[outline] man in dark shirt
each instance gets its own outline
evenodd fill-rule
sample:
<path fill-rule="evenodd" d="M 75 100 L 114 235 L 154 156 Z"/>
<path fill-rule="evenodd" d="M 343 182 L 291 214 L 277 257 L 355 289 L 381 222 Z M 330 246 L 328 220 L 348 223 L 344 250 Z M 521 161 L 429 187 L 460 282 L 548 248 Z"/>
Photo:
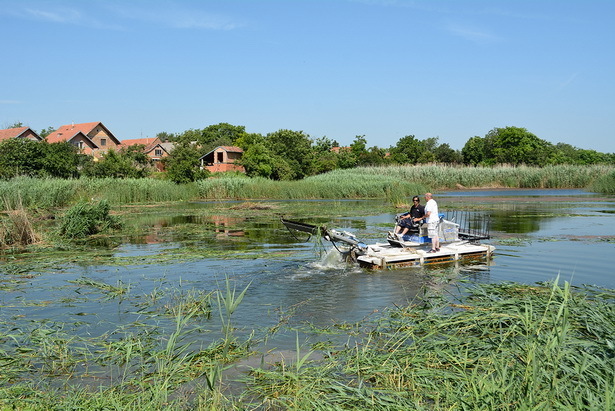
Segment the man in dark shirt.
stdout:
<path fill-rule="evenodd" d="M 420 204 L 420 199 L 417 195 L 412 198 L 413 204 L 409 212 L 401 215 L 398 219 L 393 235 L 399 239 L 409 232 L 412 233 L 419 233 L 419 223 L 423 218 L 425 214 L 425 210 L 424 206 Z"/>

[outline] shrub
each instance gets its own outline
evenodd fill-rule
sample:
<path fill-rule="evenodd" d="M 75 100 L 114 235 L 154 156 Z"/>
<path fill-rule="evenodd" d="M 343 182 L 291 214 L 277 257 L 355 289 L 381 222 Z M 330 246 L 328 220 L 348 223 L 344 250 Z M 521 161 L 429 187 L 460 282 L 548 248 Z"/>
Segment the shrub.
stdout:
<path fill-rule="evenodd" d="M 119 228 L 121 225 L 117 218 L 109 214 L 110 206 L 105 199 L 96 204 L 90 204 L 85 202 L 81 202 L 70 208 L 63 216 L 59 230 L 61 236 L 71 239 L 86 237 L 103 231 L 109 228 Z"/>

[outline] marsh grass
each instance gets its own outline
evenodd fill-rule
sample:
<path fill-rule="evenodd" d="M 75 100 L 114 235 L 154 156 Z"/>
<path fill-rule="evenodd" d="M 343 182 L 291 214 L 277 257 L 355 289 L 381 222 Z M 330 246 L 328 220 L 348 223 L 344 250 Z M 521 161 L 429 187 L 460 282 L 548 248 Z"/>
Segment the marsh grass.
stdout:
<path fill-rule="evenodd" d="M 164 180 L 151 178 L 135 179 L 116 179 L 112 178 L 67 180 L 46 178 L 42 179 L 22 177 L 0 182 L 0 197 L 5 199 L 5 207 L 15 207 L 20 200 L 25 208 L 51 209 L 69 206 L 80 201 L 107 201 L 113 206 L 127 204 L 145 204 L 202 199 L 326 199 L 384 198 L 396 205 L 413 194 L 446 189 L 503 187 L 514 188 L 584 188 L 593 187 L 594 191 L 609 193 L 613 190 L 613 166 L 603 165 L 582 166 L 562 165 L 541 167 L 515 166 L 472 167 L 431 164 L 429 165 L 365 167 L 350 169 L 341 169 L 295 181 L 277 181 L 261 178 L 227 175 L 186 184 L 177 184 Z"/>
<path fill-rule="evenodd" d="M 249 287 L 238 292 L 227 278 L 216 299 L 223 329 L 222 338 L 205 347 L 195 344 L 194 337 L 205 332 L 199 307 L 181 307 L 175 310 L 171 328 L 140 322 L 137 332 L 126 326 L 100 336 L 76 335 L 67 324 L 49 322 L 16 328 L 0 337 L 0 409 L 32 410 L 63 409 L 198 409 L 307 409 L 320 410 L 343 409 L 381 409 L 392 410 L 427 409 L 613 409 L 615 402 L 615 290 L 552 284 L 530 286 L 511 283 L 479 285 L 449 298 L 433 298 L 427 293 L 409 305 L 391 308 L 378 317 L 336 330 L 348 333 L 347 343 L 320 344 L 306 350 L 297 333 L 295 352 L 272 363 L 262 362 L 243 377 L 244 389 L 228 391 L 224 371 L 232 362 L 250 355 L 250 338 L 241 341 L 235 336 L 232 317 Z"/>
<path fill-rule="evenodd" d="M 326 354 L 326 363 L 312 366 L 310 388 L 303 390 L 293 384 L 298 375 L 288 376 L 289 370 L 284 364 L 278 365 L 275 372 L 258 370 L 252 373 L 251 390 L 264 393 L 263 403 L 275 408 L 328 409 L 349 408 L 398 410 L 419 409 L 613 409 L 615 398 L 615 346 L 612 335 L 615 330 L 614 292 L 604 290 L 574 291 L 568 283 L 561 286 L 554 284 L 531 287 L 515 284 L 496 284 L 477 287 L 456 303 L 437 306 L 420 303 L 397 308 L 375 323 L 373 328 L 355 346 Z"/>
<path fill-rule="evenodd" d="M 603 175 L 599 177 L 591 184 L 590 189 L 595 192 L 598 192 L 608 194 L 615 194 L 615 171 L 611 171 L 610 173 Z"/>
<path fill-rule="evenodd" d="M 169 181 L 149 178 L 139 179 L 120 179 L 110 178 L 94 179 L 86 178 L 71 180 L 44 178 L 19 177 L 6 181 L 0 181 L 0 197 L 5 199 L 5 207 L 16 207 L 20 200 L 24 207 L 31 208 L 51 209 L 69 206 L 81 201 L 99 201 L 104 200 L 113 205 L 163 202 L 170 201 L 183 201 L 198 198 L 197 185 L 191 184 L 178 185 Z"/>
<path fill-rule="evenodd" d="M 107 200 L 103 200 L 93 204 L 86 202 L 80 202 L 68 209 L 61 219 L 59 227 L 59 235 L 65 238 L 72 239 L 83 238 L 112 228 L 116 229 L 121 227 L 121 222 L 116 216 L 110 215 L 110 206 Z"/>
<path fill-rule="evenodd" d="M 25 247 L 36 243 L 40 241 L 41 237 L 34 228 L 34 224 L 30 215 L 23 205 L 19 196 L 15 202 L 5 199 L 5 211 L 4 215 L 0 215 L 0 248 L 15 247 Z"/>
<path fill-rule="evenodd" d="M 112 285 L 86 277 L 81 277 L 76 280 L 69 280 L 68 282 L 83 286 L 89 287 L 97 289 L 101 291 L 105 294 L 107 298 L 113 298 L 125 296 L 130 290 L 130 286 L 126 285 L 122 282 L 118 281 L 117 285 Z"/>

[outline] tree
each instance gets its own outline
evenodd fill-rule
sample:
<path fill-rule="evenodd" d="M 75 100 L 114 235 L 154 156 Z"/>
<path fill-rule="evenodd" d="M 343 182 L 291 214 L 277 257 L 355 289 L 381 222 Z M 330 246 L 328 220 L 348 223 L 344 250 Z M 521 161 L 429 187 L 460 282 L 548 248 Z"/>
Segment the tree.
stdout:
<path fill-rule="evenodd" d="M 51 126 L 45 129 L 42 129 L 40 133 L 39 134 L 40 137 L 44 138 L 46 137 L 57 129 Z"/>
<path fill-rule="evenodd" d="M 7 179 L 19 176 L 30 176 L 34 177 L 39 176 L 43 173 L 43 161 L 45 154 L 42 143 L 28 139 L 16 138 L 11 138 L 0 143 L 0 177 Z"/>
<path fill-rule="evenodd" d="M 169 141 L 173 141 L 175 140 L 177 136 L 174 134 L 166 132 L 160 132 L 156 134 L 156 138 L 160 139 L 160 141 L 165 142 Z"/>
<path fill-rule="evenodd" d="M 24 127 L 24 124 L 21 122 L 15 122 L 13 123 L 7 123 L 9 124 L 5 127 L 3 128 L 10 129 L 15 128 L 19 128 Z"/>
<path fill-rule="evenodd" d="M 172 151 L 169 156 L 162 159 L 164 167 L 167 171 L 167 178 L 172 181 L 178 184 L 187 183 L 206 178 L 209 176 L 209 171 L 199 168 L 199 164 L 200 152 L 192 145 L 188 143 L 179 143 Z"/>
<path fill-rule="evenodd" d="M 64 179 L 73 178 L 78 178 L 80 173 L 80 169 L 87 163 L 91 161 L 91 157 L 80 153 L 76 146 L 68 142 L 48 143 L 45 141 L 37 143 L 42 145 L 44 156 L 42 162 L 42 167 L 45 174 L 51 177 L 64 178 Z"/>
<path fill-rule="evenodd" d="M 261 142 L 253 144 L 245 150 L 239 163 L 243 166 L 248 176 L 252 177 L 261 176 L 259 177 L 271 178 L 275 167 L 275 157 L 265 145 Z"/>
<path fill-rule="evenodd" d="M 132 162 L 134 168 L 138 170 L 144 176 L 148 175 L 151 171 L 153 167 L 153 162 L 151 158 L 145 153 L 145 145 L 141 144 L 137 144 L 135 145 L 131 145 L 126 147 L 122 147 L 119 151 L 120 155 L 128 159 Z"/>
<path fill-rule="evenodd" d="M 202 133 L 203 137 L 203 146 L 210 145 L 209 149 L 206 150 L 207 152 L 216 147 L 222 145 L 233 145 L 246 134 L 245 126 L 235 126 L 228 123 L 220 123 L 215 125 L 211 125 L 203 129 Z"/>
<path fill-rule="evenodd" d="M 199 148 L 202 155 L 219 146 L 230 145 L 236 145 L 238 140 L 242 139 L 247 134 L 244 126 L 236 126 L 226 123 L 218 123 L 220 124 L 211 125 L 201 129 L 192 129 L 188 130 L 172 139 L 185 144 L 191 143 L 196 144 Z"/>
<path fill-rule="evenodd" d="M 478 136 L 474 136 L 468 140 L 462 149 L 461 154 L 464 164 L 476 166 L 485 162 L 486 162 L 487 158 L 485 151 L 485 139 Z"/>
<path fill-rule="evenodd" d="M 550 144 L 524 129 L 517 127 L 507 127 L 505 128 L 496 128 L 490 131 L 486 136 L 486 140 L 492 153 L 493 158 L 496 163 L 518 165 L 522 164 L 531 165 L 545 165 L 550 151 Z"/>
<path fill-rule="evenodd" d="M 339 168 L 338 160 L 339 160 L 340 155 L 330 150 L 328 151 L 316 151 L 315 156 L 314 169 L 316 174 L 325 173 Z"/>
<path fill-rule="evenodd" d="M 358 166 L 376 166 L 385 164 L 386 160 L 385 161 L 386 152 L 384 149 L 373 146 L 367 150 L 367 152 L 360 156 L 358 160 Z"/>
<path fill-rule="evenodd" d="M 414 135 L 409 135 L 402 138 L 397 142 L 396 146 L 391 148 L 391 156 L 393 161 L 400 164 L 410 163 L 411 164 L 416 164 L 425 150 L 425 144 L 417 139 Z"/>
<path fill-rule="evenodd" d="M 278 131 L 268 134 L 266 138 L 266 143 L 270 151 L 286 163 L 292 171 L 293 179 L 300 179 L 313 174 L 313 162 L 314 158 L 312 150 L 312 141 L 309 136 L 300 131 L 295 131 L 282 129 Z M 285 170 L 280 176 L 288 176 Z"/>
<path fill-rule="evenodd" d="M 351 149 L 345 148 L 340 148 L 338 155 L 338 164 L 341 169 L 348 169 L 353 168 L 357 166 L 358 162 L 357 158 Z"/>
<path fill-rule="evenodd" d="M 149 170 L 144 167 L 138 166 L 128 154 L 111 150 L 110 150 L 98 161 L 88 163 L 83 169 L 83 174 L 89 177 L 106 178 L 104 177 L 125 178 L 142 178 L 148 176 Z"/>
<path fill-rule="evenodd" d="M 453 164 L 458 164 L 462 162 L 462 157 L 460 152 L 453 149 L 446 143 L 437 146 L 434 150 L 435 160 L 440 163 Z"/>
<path fill-rule="evenodd" d="M 318 153 L 331 152 L 331 149 L 335 146 L 335 142 L 325 136 L 326 137 L 317 138 L 314 143 L 313 145 L 313 149 L 315 153 Z"/>

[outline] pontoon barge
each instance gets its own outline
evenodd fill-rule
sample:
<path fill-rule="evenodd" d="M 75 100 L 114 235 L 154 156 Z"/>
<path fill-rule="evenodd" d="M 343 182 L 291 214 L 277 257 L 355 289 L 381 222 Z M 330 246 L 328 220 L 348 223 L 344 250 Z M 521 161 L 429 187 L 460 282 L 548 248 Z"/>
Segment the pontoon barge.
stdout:
<path fill-rule="evenodd" d="M 478 243 L 480 240 L 490 238 L 487 230 L 459 230 L 459 224 L 441 218 L 439 228 L 440 250 L 434 253 L 427 253 L 431 248 L 431 243 L 427 236 L 426 226 L 421 226 L 415 235 L 407 236 L 400 240 L 393 237 L 388 237 L 386 243 L 365 244 L 358 240 L 351 233 L 328 229 L 324 226 L 316 226 L 300 222 L 282 219 L 282 223 L 290 230 L 296 230 L 314 235 L 320 235 L 325 239 L 332 242 L 345 261 L 358 264 L 362 267 L 375 270 L 389 269 L 472 260 L 490 260 L 495 249 L 492 245 Z M 342 242 L 342 247 L 336 244 Z"/>

